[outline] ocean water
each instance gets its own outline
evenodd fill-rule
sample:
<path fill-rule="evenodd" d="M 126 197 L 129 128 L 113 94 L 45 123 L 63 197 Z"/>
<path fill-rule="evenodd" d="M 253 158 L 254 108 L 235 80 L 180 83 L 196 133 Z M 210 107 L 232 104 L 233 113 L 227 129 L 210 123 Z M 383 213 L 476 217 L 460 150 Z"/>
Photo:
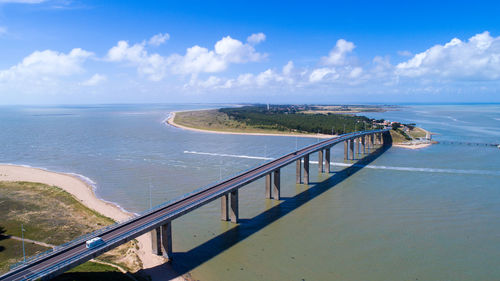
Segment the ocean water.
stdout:
<path fill-rule="evenodd" d="M 360 165 L 351 166 L 341 160 L 343 147 L 334 147 L 335 172 L 328 175 L 316 173 L 316 165 L 312 165 L 311 186 L 295 185 L 294 164 L 282 170 L 282 201 L 264 200 L 264 181 L 259 180 L 240 190 L 240 225 L 219 221 L 219 201 L 214 202 L 178 219 L 173 222 L 174 268 L 182 273 L 190 272 L 194 278 L 205 280 L 499 280 L 500 273 L 500 148 L 483 145 L 452 144 L 457 141 L 484 144 L 500 143 L 500 105 L 417 105 L 403 107 L 397 111 L 365 114 L 371 117 L 417 124 L 434 133 L 433 138 L 443 142 L 417 151 L 393 147 L 366 160 Z M 162 122 L 171 111 L 214 107 L 218 105 L 108 105 L 102 106 L 48 107 L 0 107 L 0 162 L 26 165 L 82 175 L 94 182 L 98 196 L 133 212 L 142 212 L 150 207 L 264 162 L 295 149 L 319 141 L 314 138 L 224 135 L 186 131 L 166 125 Z"/>

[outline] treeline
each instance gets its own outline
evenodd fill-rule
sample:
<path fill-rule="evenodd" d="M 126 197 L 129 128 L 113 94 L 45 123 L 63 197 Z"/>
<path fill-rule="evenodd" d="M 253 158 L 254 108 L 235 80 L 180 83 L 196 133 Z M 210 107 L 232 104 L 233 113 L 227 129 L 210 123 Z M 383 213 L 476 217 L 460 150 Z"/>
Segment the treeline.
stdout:
<path fill-rule="evenodd" d="M 268 110 L 266 106 L 248 106 L 237 108 L 223 108 L 218 110 L 237 121 L 244 123 L 248 126 L 263 129 L 272 129 L 282 131 L 300 132 L 332 134 L 332 130 L 336 134 L 340 134 L 367 129 L 372 129 L 372 120 L 363 116 L 355 116 L 336 114 L 308 114 L 300 113 L 296 106 L 273 106 Z"/>

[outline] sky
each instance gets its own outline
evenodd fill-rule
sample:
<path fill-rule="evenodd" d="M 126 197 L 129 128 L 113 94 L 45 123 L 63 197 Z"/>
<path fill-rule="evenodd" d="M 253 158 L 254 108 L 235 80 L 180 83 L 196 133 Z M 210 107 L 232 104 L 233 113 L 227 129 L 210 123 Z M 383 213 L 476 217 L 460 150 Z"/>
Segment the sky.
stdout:
<path fill-rule="evenodd" d="M 359 103 L 500 103 L 500 1 L 269 1 L 110 1 L 46 0 L 0 0 L 0 104 L 31 104 L 174 103 L 318 103 L 326 104 Z"/>

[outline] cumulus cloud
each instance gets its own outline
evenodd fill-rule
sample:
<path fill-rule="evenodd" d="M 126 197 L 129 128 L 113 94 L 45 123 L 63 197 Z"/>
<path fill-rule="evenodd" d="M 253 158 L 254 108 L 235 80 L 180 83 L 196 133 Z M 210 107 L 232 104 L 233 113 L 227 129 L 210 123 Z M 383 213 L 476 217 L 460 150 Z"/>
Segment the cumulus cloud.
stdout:
<path fill-rule="evenodd" d="M 86 86 L 94 86 L 99 84 L 107 80 L 107 78 L 105 75 L 97 74 L 97 73 L 95 74 L 87 80 L 80 83 L 81 85 Z"/>
<path fill-rule="evenodd" d="M 251 45 L 232 38 L 230 36 L 226 36 L 215 43 L 213 51 L 206 48 L 196 45 L 187 49 L 185 55 L 174 54 L 170 56 L 168 60 L 171 65 L 174 73 L 183 74 L 196 74 L 204 72 L 209 73 L 221 72 L 227 69 L 230 64 L 235 63 L 257 62 L 265 58 L 268 55 L 257 52 L 253 46 Z"/>
<path fill-rule="evenodd" d="M 146 43 L 144 42 L 130 46 L 127 41 L 119 41 L 116 46 L 112 47 L 108 52 L 106 59 L 113 62 L 125 62 L 137 67 L 137 69 L 140 74 L 148 76 L 149 79 L 153 81 L 158 81 L 164 78 L 167 68 L 167 63 L 165 58 L 158 54 L 149 54 L 145 48 Z"/>
<path fill-rule="evenodd" d="M 319 82 L 329 75 L 331 75 L 335 78 L 339 76 L 334 74 L 336 74 L 336 71 L 334 70 L 336 69 L 324 67 L 326 68 L 319 68 L 312 71 L 309 76 L 309 82 Z"/>
<path fill-rule="evenodd" d="M 348 53 L 352 52 L 352 51 L 355 47 L 354 43 L 347 41 L 343 39 L 339 39 L 336 43 L 336 45 L 330 52 L 328 56 L 322 58 L 322 63 L 326 65 L 335 66 L 342 65 L 346 63 L 346 57 Z"/>
<path fill-rule="evenodd" d="M 79 48 L 75 48 L 66 54 L 50 50 L 40 51 L 36 51 L 23 59 L 20 63 L 5 70 L 0 70 L 0 80 L 19 80 L 27 77 L 37 79 L 42 79 L 46 77 L 63 76 L 69 76 L 83 71 L 82 64 L 90 57 L 94 54 Z"/>
<path fill-rule="evenodd" d="M 493 37 L 487 32 L 483 32 L 472 37 L 465 41 L 455 38 L 443 45 L 436 45 L 422 52 L 417 54 L 409 60 L 398 64 L 396 67 L 396 74 L 402 76 L 415 78 L 420 77 L 424 77 L 455 80 L 461 79 L 476 80 L 496 80 L 500 79 L 500 37 Z"/>
<path fill-rule="evenodd" d="M 265 40 L 266 39 L 266 35 L 263 33 L 257 33 L 253 34 L 248 37 L 247 38 L 247 42 L 250 44 L 254 45 L 259 43 Z"/>
<path fill-rule="evenodd" d="M 169 40 L 170 36 L 168 33 L 163 33 L 165 34 L 160 33 L 155 35 L 148 40 L 148 44 L 154 46 L 158 46 L 164 43 L 168 40 Z"/>

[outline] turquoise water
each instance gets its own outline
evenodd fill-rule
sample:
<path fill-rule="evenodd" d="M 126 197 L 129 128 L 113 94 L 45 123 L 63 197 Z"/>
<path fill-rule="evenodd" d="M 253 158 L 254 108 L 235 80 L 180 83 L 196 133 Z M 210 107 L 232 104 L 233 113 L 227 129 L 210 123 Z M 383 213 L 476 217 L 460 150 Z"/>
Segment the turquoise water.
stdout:
<path fill-rule="evenodd" d="M 240 190 L 241 223 L 237 225 L 219 221 L 219 202 L 214 202 L 173 222 L 174 266 L 179 272 L 192 272 L 193 277 L 206 280 L 498 280 L 500 273 L 500 149 L 490 146 L 453 145 L 443 143 L 419 150 L 392 148 L 366 162 L 368 166 L 348 168 L 337 166 L 331 175 L 318 175 L 313 164 L 310 188 L 295 184 L 295 167 L 289 166 L 282 171 L 282 202 L 264 199 L 264 180 L 257 181 Z M 83 175 L 95 183 L 97 195 L 130 211 L 137 212 L 253 166 L 294 149 L 318 141 L 312 138 L 222 135 L 186 131 L 162 124 L 170 111 L 214 107 L 214 105 L 132 105 L 126 106 L 72 107 L 0 107 L 0 162 L 27 165 Z M 434 139 L 440 141 L 469 141 L 477 143 L 500 143 L 500 105 L 421 105 L 405 107 L 398 111 L 366 114 L 371 117 L 415 123 L 435 133 Z M 339 163 L 343 147 L 334 148 L 334 161 Z"/>

